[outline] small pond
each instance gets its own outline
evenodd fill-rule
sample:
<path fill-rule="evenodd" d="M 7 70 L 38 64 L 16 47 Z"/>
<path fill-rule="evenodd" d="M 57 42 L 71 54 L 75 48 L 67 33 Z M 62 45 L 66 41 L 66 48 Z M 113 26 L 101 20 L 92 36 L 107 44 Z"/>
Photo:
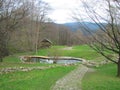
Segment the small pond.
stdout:
<path fill-rule="evenodd" d="M 32 58 L 32 61 L 35 62 L 46 63 L 51 64 L 55 63 L 60 64 L 69 64 L 80 63 L 81 61 L 82 60 L 74 59 L 66 59 L 62 60 L 64 59 L 53 60 L 49 59 L 50 60 L 46 59 L 38 59 Z"/>

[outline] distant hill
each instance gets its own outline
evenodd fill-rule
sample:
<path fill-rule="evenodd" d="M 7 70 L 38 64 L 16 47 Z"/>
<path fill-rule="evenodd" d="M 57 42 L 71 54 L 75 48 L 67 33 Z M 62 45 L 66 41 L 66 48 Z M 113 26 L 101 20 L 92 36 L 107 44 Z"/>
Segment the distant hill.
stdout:
<path fill-rule="evenodd" d="M 80 30 L 84 31 L 85 28 L 83 27 L 85 26 L 89 28 L 89 30 L 94 31 L 99 30 L 99 26 L 95 23 L 89 22 L 72 22 L 68 23 L 64 23 L 63 25 L 67 27 L 71 30 L 73 31 Z M 106 23 L 102 23 L 104 25 L 106 25 Z M 97 24 L 101 25 L 101 23 L 99 23 Z"/>

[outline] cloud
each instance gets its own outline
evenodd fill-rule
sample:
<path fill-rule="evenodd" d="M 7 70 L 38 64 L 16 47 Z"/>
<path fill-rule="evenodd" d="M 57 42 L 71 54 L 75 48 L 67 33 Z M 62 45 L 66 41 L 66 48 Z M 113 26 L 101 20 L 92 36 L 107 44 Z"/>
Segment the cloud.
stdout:
<path fill-rule="evenodd" d="M 81 0 L 63 0 L 65 1 L 61 0 L 42 0 L 44 1 L 50 4 L 50 5 L 53 9 L 52 14 L 51 12 L 48 16 L 52 19 L 57 23 L 59 23 L 72 22 L 73 20 L 72 18 L 71 20 L 72 14 L 72 12 L 76 12 L 74 11 L 78 10 L 78 12 L 82 17 L 85 21 L 91 21 L 91 20 L 88 16 L 85 9 L 84 10 L 84 6 L 81 1 Z M 106 15 L 102 10 L 104 6 L 105 8 L 105 4 L 102 2 L 105 0 L 82 0 L 84 1 L 88 3 L 90 8 L 93 8 L 94 5 L 96 7 L 94 8 L 97 13 L 105 17 L 106 17 Z M 90 11 L 89 14 L 91 14 Z"/>
<path fill-rule="evenodd" d="M 72 9 L 73 11 L 76 6 L 79 0 L 63 0 L 65 1 L 59 0 L 43 0 L 48 3 L 49 3 L 53 10 L 51 14 L 48 15 L 49 17 L 53 19 L 56 23 L 61 23 L 70 22 L 73 21 L 69 18 L 72 17 L 70 15 L 72 11 Z"/>

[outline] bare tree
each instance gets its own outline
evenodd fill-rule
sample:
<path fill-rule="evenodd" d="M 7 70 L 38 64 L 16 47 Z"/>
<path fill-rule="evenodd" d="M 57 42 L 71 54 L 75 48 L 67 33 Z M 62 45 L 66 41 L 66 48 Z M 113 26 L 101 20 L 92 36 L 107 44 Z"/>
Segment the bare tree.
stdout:
<path fill-rule="evenodd" d="M 19 51 L 33 50 L 37 52 L 37 51 L 39 44 L 40 39 L 40 35 L 41 29 L 42 31 L 44 27 L 43 25 L 45 24 L 42 24 L 48 20 L 47 16 L 49 9 L 50 9 L 48 4 L 39 0 L 5 0 L 0 0 L 0 56 L 1 60 L 4 56 L 6 56 L 11 53 L 10 49 L 11 50 L 14 52 Z"/>
<path fill-rule="evenodd" d="M 9 55 L 8 43 L 10 36 L 10 34 L 16 29 L 14 28 L 21 27 L 19 26 L 22 21 L 27 14 L 28 8 L 26 6 L 26 1 L 18 0 L 0 0 L 0 59 L 2 62 L 2 58 L 7 55 Z"/>
<path fill-rule="evenodd" d="M 45 21 L 46 23 L 48 19 L 47 17 L 48 13 L 51 9 L 49 5 L 47 4 L 49 3 L 44 2 L 41 0 L 34 0 L 34 2 L 33 0 L 31 4 L 32 8 L 31 6 L 31 12 L 30 16 L 31 22 L 32 26 L 31 24 L 31 29 L 34 29 L 34 35 L 35 33 L 34 38 L 34 45 L 33 45 L 35 48 L 35 52 L 37 55 L 38 49 L 39 44 L 38 46 L 39 43 L 39 40 L 41 40 L 40 37 L 40 31 L 44 29 L 45 26 L 44 25 Z M 33 21 L 35 23 L 33 26 Z"/>
<path fill-rule="evenodd" d="M 97 7 L 97 5 L 101 6 L 99 7 L 100 11 L 104 11 L 106 16 L 102 15 L 95 10 L 99 8 L 94 7 L 96 6 L 95 5 L 90 6 L 90 4 L 86 2 L 88 1 L 86 0 L 81 0 L 83 4 L 84 8 L 84 12 L 85 10 L 87 14 L 87 17 L 99 26 L 99 32 L 94 33 L 90 31 L 90 27 L 89 29 L 85 24 L 81 24 L 83 25 L 85 30 L 88 32 L 89 32 L 90 36 L 89 41 L 91 38 L 91 42 L 90 42 L 87 44 L 91 47 L 106 58 L 111 61 L 117 65 L 117 76 L 120 77 L 120 4 L 119 0 L 102 0 L 102 2 L 106 5 L 102 6 L 100 5 L 104 5 L 99 3 L 101 0 L 94 0 L 96 4 Z M 83 16 L 80 15 L 80 13 L 74 18 L 79 21 L 83 20 Z M 106 25 L 102 23 L 103 21 L 106 22 Z"/>

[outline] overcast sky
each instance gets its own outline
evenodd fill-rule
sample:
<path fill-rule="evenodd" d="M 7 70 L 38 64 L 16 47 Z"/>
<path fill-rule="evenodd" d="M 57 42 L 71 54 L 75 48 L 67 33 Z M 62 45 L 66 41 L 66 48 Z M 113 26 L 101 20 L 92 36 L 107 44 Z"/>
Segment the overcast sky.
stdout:
<path fill-rule="evenodd" d="M 52 8 L 53 10 L 52 11 L 49 15 L 49 16 L 54 22 L 59 23 L 73 22 L 73 19 L 71 18 L 73 10 L 74 12 L 75 10 L 79 5 L 79 10 L 83 17 L 83 19 L 90 21 L 90 20 L 87 16 L 85 11 L 83 10 L 83 6 L 81 2 L 80 4 L 80 0 L 42 0 L 48 3 Z M 90 5 L 98 5 L 97 9 L 96 7 L 96 12 L 97 12 L 103 15 L 103 16 L 106 14 L 102 12 L 104 11 L 100 11 L 100 8 L 102 8 L 103 2 L 100 3 L 101 0 L 85 0 L 88 1 L 90 3 L 92 4 Z M 96 1 L 99 2 L 99 6 L 96 2 Z"/>
<path fill-rule="evenodd" d="M 44 1 L 48 3 L 49 3 L 53 10 L 52 11 L 49 15 L 50 19 L 51 17 L 53 21 L 57 23 L 62 23 L 69 22 L 73 21 L 71 19 L 71 15 L 69 15 L 73 12 L 71 11 L 75 9 L 72 8 L 76 7 L 78 0 L 42 0 Z"/>

